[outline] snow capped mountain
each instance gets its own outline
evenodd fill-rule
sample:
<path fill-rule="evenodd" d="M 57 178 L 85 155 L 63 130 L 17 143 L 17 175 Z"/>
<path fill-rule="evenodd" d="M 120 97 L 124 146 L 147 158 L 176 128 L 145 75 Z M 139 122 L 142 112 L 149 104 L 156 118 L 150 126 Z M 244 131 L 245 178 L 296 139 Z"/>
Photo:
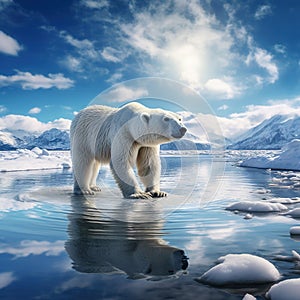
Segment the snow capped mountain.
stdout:
<path fill-rule="evenodd" d="M 7 132 L 0 132 L 0 150 L 14 150 L 18 147 L 18 143 L 17 138 L 12 135 L 11 133 Z"/>
<path fill-rule="evenodd" d="M 300 137 L 300 116 L 282 115 L 276 115 L 246 132 L 232 143 L 227 139 L 223 137 L 218 122 L 214 116 L 202 114 L 194 114 L 190 112 L 181 112 L 185 125 L 189 130 L 182 139 L 167 144 L 161 145 L 161 150 L 206 150 L 217 147 L 219 145 L 229 144 L 228 149 L 245 149 L 249 150 L 260 149 L 280 149 L 289 142 Z M 31 149 L 35 147 L 51 150 L 66 150 L 70 149 L 69 131 L 53 128 L 40 134 L 32 133 L 21 130 L 13 130 L 3 129 L 0 133 L 0 150 L 13 150 L 19 148 L 24 148 Z"/>
<path fill-rule="evenodd" d="M 300 116 L 280 115 L 276 115 L 271 118 L 263 122 L 257 126 L 251 129 L 238 138 L 235 142 L 228 147 L 230 149 L 252 150 L 256 149 L 258 150 L 265 149 L 280 149 L 284 146 L 289 142 L 300 137 Z"/>
<path fill-rule="evenodd" d="M 22 148 L 31 149 L 35 147 L 51 150 L 65 150 L 69 149 L 70 145 L 69 138 L 69 132 L 65 131 L 53 128 L 44 132 L 40 136 L 31 135 L 28 133 L 23 133 L 22 138 L 16 137 L 13 133 L 5 131 L 0 131 L 0 150 L 14 150 L 18 148 Z"/>
<path fill-rule="evenodd" d="M 67 131 L 63 131 L 56 128 L 51 129 L 44 132 L 39 136 L 34 139 L 29 143 L 27 144 L 26 148 L 30 148 L 37 147 L 49 150 L 66 150 L 70 149 L 70 141 L 69 134 Z"/>

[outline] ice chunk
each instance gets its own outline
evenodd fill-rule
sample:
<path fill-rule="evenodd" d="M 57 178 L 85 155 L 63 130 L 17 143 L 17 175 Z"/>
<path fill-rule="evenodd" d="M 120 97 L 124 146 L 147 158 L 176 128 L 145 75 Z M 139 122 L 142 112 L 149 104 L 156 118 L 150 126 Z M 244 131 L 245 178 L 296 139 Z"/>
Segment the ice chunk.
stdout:
<path fill-rule="evenodd" d="M 300 218 L 300 208 L 296 208 L 292 210 L 286 213 L 286 214 L 291 216 L 295 218 Z"/>
<path fill-rule="evenodd" d="M 287 210 L 286 206 L 280 203 L 274 203 L 259 201 L 253 201 L 255 202 L 249 201 L 242 201 L 240 202 L 234 203 L 230 205 L 225 209 L 227 210 L 234 211 L 236 210 L 246 212 L 265 212 L 263 213 L 270 212 L 278 212 L 282 211 Z"/>
<path fill-rule="evenodd" d="M 243 300 L 256 300 L 256 298 L 250 294 L 247 293 L 242 299 Z"/>
<path fill-rule="evenodd" d="M 300 226 L 294 226 L 290 228 L 290 235 L 300 235 Z"/>
<path fill-rule="evenodd" d="M 230 254 L 219 258 L 218 261 L 219 264 L 215 266 L 202 275 L 198 280 L 198 281 L 213 285 L 219 286 L 234 285 L 232 284 L 245 285 L 260 284 L 278 281 L 280 279 L 280 275 L 278 271 L 274 265 L 265 259 L 254 255 L 248 254 Z"/>
<path fill-rule="evenodd" d="M 273 285 L 267 293 L 266 296 L 268 299 L 275 300 L 299 300 L 300 298 L 299 292 L 300 290 L 300 278 L 296 278 L 298 279 L 290 279 L 282 281 L 277 284 Z"/>
<path fill-rule="evenodd" d="M 247 219 L 252 219 L 253 217 L 253 215 L 249 213 L 247 213 L 244 217 L 244 219 L 249 220 Z"/>

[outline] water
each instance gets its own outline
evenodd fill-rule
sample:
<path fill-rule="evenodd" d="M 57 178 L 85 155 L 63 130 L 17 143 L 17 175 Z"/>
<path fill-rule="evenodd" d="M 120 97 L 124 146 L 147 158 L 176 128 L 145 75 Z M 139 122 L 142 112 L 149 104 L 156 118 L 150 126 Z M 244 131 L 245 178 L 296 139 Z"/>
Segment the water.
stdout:
<path fill-rule="evenodd" d="M 290 238 L 289 227 L 299 224 L 297 220 L 278 214 L 259 214 L 246 221 L 243 214 L 235 214 L 224 209 L 228 204 L 238 200 L 258 200 L 271 197 L 299 197 L 299 190 L 273 185 L 272 177 L 277 176 L 274 172 L 238 167 L 222 158 L 212 161 L 211 157 L 205 156 L 162 157 L 162 189 L 169 193 L 168 198 L 148 200 L 123 200 L 108 170 L 102 170 L 98 180 L 103 190 L 96 196 L 87 198 L 71 195 L 72 175 L 70 171 L 44 171 L 0 173 L 0 299 L 195 299 L 241 299 L 245 292 L 250 292 L 261 299 L 269 286 L 220 288 L 204 285 L 195 280 L 214 265 L 218 257 L 231 253 L 249 253 L 264 257 L 276 266 L 284 278 L 299 277 L 300 270 L 294 263 L 275 259 L 279 255 L 291 256 L 291 250 L 299 251 L 299 241 Z M 263 189 L 270 190 L 266 194 Z"/>

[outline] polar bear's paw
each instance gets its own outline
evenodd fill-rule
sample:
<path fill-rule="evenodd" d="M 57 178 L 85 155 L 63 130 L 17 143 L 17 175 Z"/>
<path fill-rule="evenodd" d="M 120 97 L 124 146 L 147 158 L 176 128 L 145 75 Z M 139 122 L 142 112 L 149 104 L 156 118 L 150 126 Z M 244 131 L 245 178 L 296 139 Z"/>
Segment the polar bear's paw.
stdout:
<path fill-rule="evenodd" d="M 166 197 L 168 194 L 166 192 L 162 191 L 150 191 L 151 197 L 154 198 Z"/>
<path fill-rule="evenodd" d="M 135 193 L 128 196 L 130 197 L 127 198 L 132 199 L 151 199 L 152 197 L 150 192 L 137 192 L 139 193 Z"/>
<path fill-rule="evenodd" d="M 79 195 L 94 195 L 95 193 L 95 192 L 89 189 L 75 189 L 74 192 L 74 194 Z"/>
<path fill-rule="evenodd" d="M 95 192 L 100 192 L 101 190 L 101 188 L 95 185 L 91 186 L 90 185 L 90 189 Z"/>

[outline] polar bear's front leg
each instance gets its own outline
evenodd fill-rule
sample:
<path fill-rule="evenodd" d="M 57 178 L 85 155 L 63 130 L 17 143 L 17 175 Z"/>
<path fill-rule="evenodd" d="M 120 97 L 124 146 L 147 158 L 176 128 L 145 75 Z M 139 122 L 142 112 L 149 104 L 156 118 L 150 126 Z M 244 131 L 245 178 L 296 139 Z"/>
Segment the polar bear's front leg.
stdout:
<path fill-rule="evenodd" d="M 159 146 L 153 147 L 144 147 L 140 148 L 138 154 L 137 158 L 137 162 L 138 174 L 146 189 L 146 192 L 151 194 L 151 196 L 155 198 L 159 197 L 163 197 L 167 196 L 167 192 L 160 191 L 160 177 L 161 169 L 159 153 Z"/>
<path fill-rule="evenodd" d="M 144 199 L 151 198 L 151 194 L 146 192 L 143 192 L 140 188 L 132 168 L 127 162 L 119 163 L 118 163 L 116 159 L 113 159 L 110 164 L 111 169 L 115 179 L 122 193 L 124 198 L 131 199 L 140 199 L 138 198 Z"/>

